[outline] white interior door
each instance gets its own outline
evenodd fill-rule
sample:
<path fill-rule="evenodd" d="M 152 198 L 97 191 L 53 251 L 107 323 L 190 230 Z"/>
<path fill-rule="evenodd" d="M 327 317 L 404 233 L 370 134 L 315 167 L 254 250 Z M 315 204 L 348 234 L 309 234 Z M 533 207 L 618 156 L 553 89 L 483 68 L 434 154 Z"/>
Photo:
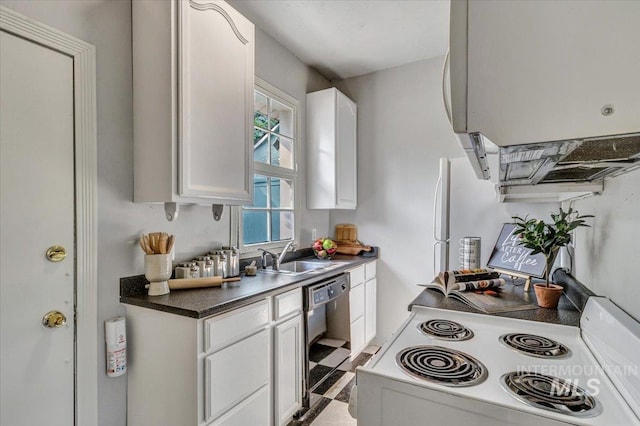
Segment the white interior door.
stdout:
<path fill-rule="evenodd" d="M 1 388 L 0 425 L 55 425 L 68 426 L 74 424 L 74 291 L 75 269 L 74 212 L 74 133 L 73 58 L 3 31 L 0 35 L 0 182 L 1 188 L 0 241 L 0 317 L 1 335 L 0 354 Z M 66 316 L 66 325 L 50 328 L 43 326 L 43 316 L 54 309 Z M 66 251 L 66 258 L 58 262 L 49 261 L 45 254 L 51 246 L 62 246 Z"/>

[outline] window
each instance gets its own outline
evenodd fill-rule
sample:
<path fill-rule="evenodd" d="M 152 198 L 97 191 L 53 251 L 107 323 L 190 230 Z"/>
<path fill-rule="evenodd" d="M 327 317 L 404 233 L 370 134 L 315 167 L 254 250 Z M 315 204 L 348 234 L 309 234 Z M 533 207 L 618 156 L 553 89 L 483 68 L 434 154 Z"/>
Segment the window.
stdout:
<path fill-rule="evenodd" d="M 254 143 L 253 147 L 254 163 L 254 197 L 252 206 L 245 206 L 241 208 L 240 244 L 244 252 L 254 251 L 259 247 L 273 247 L 282 246 L 291 240 L 296 240 L 296 200 L 295 191 L 297 178 L 296 149 L 298 142 L 297 128 L 298 102 L 294 99 L 257 78 L 254 99 Z"/>

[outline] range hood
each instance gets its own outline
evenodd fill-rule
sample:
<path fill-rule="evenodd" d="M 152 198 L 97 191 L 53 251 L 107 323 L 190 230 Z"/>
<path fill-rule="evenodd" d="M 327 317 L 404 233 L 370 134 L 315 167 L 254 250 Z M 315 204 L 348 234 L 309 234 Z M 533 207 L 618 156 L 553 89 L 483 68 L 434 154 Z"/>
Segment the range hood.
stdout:
<path fill-rule="evenodd" d="M 452 125 L 479 178 L 496 180 L 499 194 L 554 193 L 565 191 L 566 196 L 601 192 L 604 179 L 640 167 L 640 42 L 640 2 L 546 2 L 522 0 L 517 2 L 460 0 L 451 3 L 450 69 L 444 71 L 449 80 Z M 486 145 L 496 145 L 499 161 L 489 164 Z"/>

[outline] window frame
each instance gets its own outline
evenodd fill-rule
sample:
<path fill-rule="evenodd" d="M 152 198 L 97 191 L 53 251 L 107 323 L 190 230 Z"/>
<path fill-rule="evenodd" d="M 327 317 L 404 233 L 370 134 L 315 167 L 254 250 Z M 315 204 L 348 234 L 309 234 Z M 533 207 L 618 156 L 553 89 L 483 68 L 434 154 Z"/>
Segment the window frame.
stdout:
<path fill-rule="evenodd" d="M 254 161 L 253 165 L 252 184 L 255 174 L 264 176 L 290 180 L 293 187 L 293 212 L 294 220 L 293 239 L 243 245 L 243 224 L 242 220 L 243 206 L 232 207 L 235 211 L 231 216 L 231 234 L 233 242 L 239 249 L 242 257 L 252 257 L 260 255 L 260 248 L 272 251 L 282 250 L 286 244 L 293 240 L 295 245 L 299 245 L 300 240 L 301 200 L 301 186 L 298 166 L 301 156 L 301 124 L 300 101 L 260 78 L 256 76 L 255 81 L 254 93 L 259 92 L 266 96 L 279 102 L 288 107 L 292 108 L 294 117 L 293 122 L 293 168 L 290 169 Z"/>

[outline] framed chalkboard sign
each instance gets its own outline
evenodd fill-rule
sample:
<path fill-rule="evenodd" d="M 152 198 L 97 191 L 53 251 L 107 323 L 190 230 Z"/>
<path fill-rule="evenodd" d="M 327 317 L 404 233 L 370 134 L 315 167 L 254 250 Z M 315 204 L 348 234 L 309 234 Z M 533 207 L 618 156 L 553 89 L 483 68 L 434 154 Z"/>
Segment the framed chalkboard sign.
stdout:
<path fill-rule="evenodd" d="M 535 255 L 530 255 L 533 250 L 523 247 L 520 243 L 520 237 L 514 233 L 515 225 L 510 223 L 504 224 L 492 253 L 489 259 L 487 266 L 491 268 L 499 270 L 508 274 L 511 272 L 516 276 L 526 276 L 531 277 L 544 278 L 546 265 L 544 255 L 540 253 Z"/>

